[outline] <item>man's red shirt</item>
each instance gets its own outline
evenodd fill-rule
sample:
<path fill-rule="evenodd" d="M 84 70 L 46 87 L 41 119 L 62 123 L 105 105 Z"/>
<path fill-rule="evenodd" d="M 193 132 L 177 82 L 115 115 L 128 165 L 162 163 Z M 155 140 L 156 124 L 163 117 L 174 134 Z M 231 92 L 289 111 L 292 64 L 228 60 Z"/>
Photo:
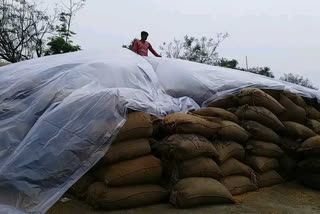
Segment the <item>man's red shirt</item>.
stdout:
<path fill-rule="evenodd" d="M 158 57 L 160 56 L 152 47 L 150 43 L 146 41 L 142 42 L 141 40 L 137 40 L 134 44 L 133 51 L 138 54 L 142 56 L 148 56 L 148 50 L 150 50 L 154 55 Z"/>

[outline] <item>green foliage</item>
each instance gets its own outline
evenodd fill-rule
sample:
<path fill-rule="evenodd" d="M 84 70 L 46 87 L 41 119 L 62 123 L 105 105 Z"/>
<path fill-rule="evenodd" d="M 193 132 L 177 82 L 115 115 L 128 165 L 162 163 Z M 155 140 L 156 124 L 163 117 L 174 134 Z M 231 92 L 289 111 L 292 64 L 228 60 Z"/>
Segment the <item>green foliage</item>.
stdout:
<path fill-rule="evenodd" d="M 47 44 L 49 47 L 50 48 L 46 50 L 45 55 L 52 55 L 65 53 L 78 51 L 81 50 L 80 46 L 76 45 L 75 46 L 70 43 L 72 42 L 66 42 L 64 38 L 60 37 L 53 37 L 49 43 Z"/>
<path fill-rule="evenodd" d="M 285 81 L 296 84 L 309 88 L 313 89 L 317 89 L 309 80 L 309 79 L 301 77 L 303 76 L 293 74 L 291 73 L 288 74 L 284 74 L 281 78 L 280 76 L 280 80 Z"/>
<path fill-rule="evenodd" d="M 54 31 L 54 16 L 50 16 L 45 10 L 39 9 L 37 4 L 33 2 L 10 0 L 0 0 L 0 58 L 13 63 L 33 58 L 36 54 L 40 58 L 43 54 L 44 46 L 47 35 Z"/>
<path fill-rule="evenodd" d="M 209 38 L 205 37 L 197 38 L 193 37 L 185 36 L 183 41 L 175 39 L 169 43 L 163 43 L 160 47 L 160 51 L 161 49 L 163 55 L 169 58 L 177 58 L 197 62 L 212 65 L 216 64 L 218 61 L 218 54 L 216 51 L 220 44 L 228 37 L 228 33 L 220 33 L 214 38 Z"/>
<path fill-rule="evenodd" d="M 274 76 L 272 72 L 271 72 L 269 67 L 252 67 L 254 68 L 250 68 L 246 71 L 253 73 L 266 76 L 272 78 L 274 78 Z"/>
<path fill-rule="evenodd" d="M 76 35 L 76 33 L 71 30 L 72 20 L 76 13 L 84 6 L 85 2 L 85 0 L 69 0 L 69 4 L 67 5 L 63 3 L 64 7 L 63 11 L 59 14 L 59 17 L 60 25 L 56 26 L 56 31 L 58 35 L 50 38 L 50 42 L 47 44 L 48 48 L 45 53 L 45 55 L 51 55 L 64 53 L 73 52 L 81 50 L 81 47 L 78 45 L 72 45 L 73 41 L 71 40 L 72 36 Z"/>
<path fill-rule="evenodd" d="M 230 60 L 229 60 L 225 58 L 221 58 L 215 65 L 219 66 L 224 67 L 235 69 L 237 68 L 238 62 L 238 61 L 234 59 Z"/>
<path fill-rule="evenodd" d="M 136 38 L 134 38 L 130 43 L 129 45 L 122 45 L 123 48 L 126 48 L 130 50 L 133 50 L 134 44 L 138 39 Z"/>

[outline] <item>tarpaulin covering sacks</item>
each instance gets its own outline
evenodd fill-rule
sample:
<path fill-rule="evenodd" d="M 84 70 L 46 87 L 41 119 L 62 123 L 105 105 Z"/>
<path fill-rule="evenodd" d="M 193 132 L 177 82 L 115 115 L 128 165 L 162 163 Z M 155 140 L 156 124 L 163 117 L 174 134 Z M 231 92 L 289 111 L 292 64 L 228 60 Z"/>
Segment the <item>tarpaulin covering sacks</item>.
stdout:
<path fill-rule="evenodd" d="M 261 76 L 241 71 L 211 66 L 179 60 L 141 57 L 125 49 L 100 52 L 88 52 L 84 51 L 61 55 L 51 56 L 5 66 L 0 68 L 0 190 L 0 213 L 16 213 L 25 212 L 44 213 L 83 175 L 100 159 L 104 156 L 120 128 L 124 124 L 128 108 L 160 116 L 176 112 L 184 112 L 206 105 L 212 101 L 240 92 L 244 88 L 254 87 L 258 88 L 287 90 L 305 97 L 320 99 L 319 93 L 313 90 Z"/>

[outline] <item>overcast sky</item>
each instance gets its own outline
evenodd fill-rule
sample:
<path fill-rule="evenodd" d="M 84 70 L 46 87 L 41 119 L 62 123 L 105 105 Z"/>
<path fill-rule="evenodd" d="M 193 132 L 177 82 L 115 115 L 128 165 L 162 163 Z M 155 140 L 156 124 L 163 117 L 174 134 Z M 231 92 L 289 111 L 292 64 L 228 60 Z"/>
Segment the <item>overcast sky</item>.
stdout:
<path fill-rule="evenodd" d="M 269 66 L 276 77 L 289 72 L 303 75 L 311 80 L 316 85 L 320 87 L 320 0 L 268 0 L 262 1 L 250 0 L 142 0 L 87 0 L 85 7 L 77 15 L 74 26 L 74 30 L 77 34 L 74 40 L 85 49 L 95 49 L 113 47 L 119 47 L 123 44 L 127 44 L 135 37 L 139 37 L 140 31 L 145 30 L 149 32 L 149 39 L 155 50 L 160 52 L 159 45 L 166 41 L 170 41 L 174 38 L 182 39 L 184 35 L 213 37 L 220 32 L 228 32 L 230 37 L 226 39 L 218 50 L 220 56 L 230 59 L 235 59 L 239 61 L 241 66 L 245 67 L 245 56 L 248 56 L 249 67 L 258 66 Z"/>

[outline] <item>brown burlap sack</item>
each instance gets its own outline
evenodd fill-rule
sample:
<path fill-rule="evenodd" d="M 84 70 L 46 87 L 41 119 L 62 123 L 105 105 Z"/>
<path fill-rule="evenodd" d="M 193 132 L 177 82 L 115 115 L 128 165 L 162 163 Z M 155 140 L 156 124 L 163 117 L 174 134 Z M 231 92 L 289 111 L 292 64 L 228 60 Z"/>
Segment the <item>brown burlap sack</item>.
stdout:
<path fill-rule="evenodd" d="M 219 155 L 217 151 L 211 142 L 204 137 L 198 135 L 186 134 L 175 134 L 166 138 L 162 141 L 152 145 L 152 149 L 160 156 L 164 159 L 171 160 L 185 160 L 194 158 L 199 156 L 212 157 L 215 159 L 218 159 Z"/>
<path fill-rule="evenodd" d="M 238 142 L 243 144 L 244 143 L 248 140 L 249 136 L 248 132 L 236 123 L 229 121 L 222 121 L 220 122 L 221 128 L 218 132 L 218 135 L 221 140 L 229 140 Z"/>
<path fill-rule="evenodd" d="M 103 181 L 109 186 L 120 186 L 124 185 L 145 184 L 150 184 L 159 182 L 161 178 L 162 172 L 162 166 L 161 161 L 152 155 L 148 155 L 131 160 L 118 163 L 105 168 L 101 168 L 96 171 L 95 175 L 99 181 Z"/>
<path fill-rule="evenodd" d="M 309 128 L 313 130 L 316 134 L 320 134 L 320 122 L 316 120 L 310 119 L 309 119 L 306 124 Z"/>
<path fill-rule="evenodd" d="M 227 160 L 222 164 L 220 166 L 222 172 L 225 177 L 233 175 L 240 175 L 244 176 L 249 177 L 251 178 L 253 171 L 250 167 L 237 160 L 233 158 L 231 158 Z"/>
<path fill-rule="evenodd" d="M 219 108 L 226 109 L 233 107 L 235 107 L 239 105 L 237 102 L 237 99 L 234 98 L 234 96 L 230 96 L 226 97 L 213 101 L 207 105 L 209 106 L 207 107 L 215 107 Z"/>
<path fill-rule="evenodd" d="M 280 97 L 281 92 L 282 94 L 282 90 L 268 89 L 263 89 L 261 90 L 274 98 L 274 99 L 278 100 Z"/>
<path fill-rule="evenodd" d="M 242 121 L 241 126 L 247 130 L 250 134 L 250 138 L 256 140 L 266 141 L 267 142 L 280 143 L 280 138 L 278 134 L 271 129 L 265 126 L 264 126 L 257 122 L 253 121 Z"/>
<path fill-rule="evenodd" d="M 253 191 L 257 190 L 257 187 L 248 177 L 235 175 L 236 176 L 230 176 L 226 177 L 222 180 L 222 184 L 229 190 L 232 195 L 238 195 Z"/>
<path fill-rule="evenodd" d="M 228 159 L 230 158 L 234 158 L 239 160 L 243 160 L 245 155 L 245 151 L 242 145 L 232 141 L 217 141 L 213 143 L 218 152 L 219 156 L 219 162 L 222 163 Z"/>
<path fill-rule="evenodd" d="M 316 155 L 320 155 L 320 136 L 318 135 L 319 136 L 312 137 L 308 139 L 302 143 L 300 149 L 299 147 L 298 151 L 303 153 L 305 154 Z"/>
<path fill-rule="evenodd" d="M 105 156 L 100 160 L 99 165 L 105 165 L 114 163 L 126 160 L 134 159 L 135 158 L 149 154 L 151 152 L 151 148 L 149 144 L 149 140 L 145 138 L 141 138 L 139 139 L 129 140 L 116 143 L 112 144 L 109 149 Z"/>
<path fill-rule="evenodd" d="M 274 158 L 265 157 L 255 156 L 247 156 L 246 159 L 246 163 L 252 167 L 255 171 L 260 172 L 265 172 L 278 168 L 279 166 L 278 160 Z"/>
<path fill-rule="evenodd" d="M 301 156 L 298 152 L 297 150 L 300 148 L 301 142 L 285 137 L 282 137 L 281 139 L 281 143 L 279 144 L 281 148 L 285 153 L 286 154 L 296 159 L 297 159 Z"/>
<path fill-rule="evenodd" d="M 188 114 L 179 113 L 175 113 L 167 116 L 164 118 L 163 122 L 167 130 L 171 133 L 175 133 L 194 134 L 198 134 L 208 138 L 210 138 L 214 137 L 221 126 L 217 123 L 211 122 L 207 120 Z"/>
<path fill-rule="evenodd" d="M 308 119 L 320 119 L 320 112 L 318 110 L 311 106 L 309 106 L 305 107 L 305 108 L 307 115 Z"/>
<path fill-rule="evenodd" d="M 287 110 L 279 114 L 278 113 L 278 118 L 282 121 L 292 121 L 300 123 L 304 123 L 305 122 L 307 117 L 306 115 L 306 111 L 301 107 L 297 105 L 287 97 L 286 96 L 281 94 L 279 101 Z"/>
<path fill-rule="evenodd" d="M 304 185 L 317 190 L 320 190 L 320 174 L 318 173 L 308 173 L 306 174 L 300 175 L 298 179 L 303 185 L 304 183 Z"/>
<path fill-rule="evenodd" d="M 131 139 L 142 138 L 149 138 L 152 134 L 153 130 L 151 117 L 149 114 L 142 112 L 132 112 L 128 114 L 126 123 L 124 125 L 120 130 L 117 136 L 116 140 L 117 142 Z"/>
<path fill-rule="evenodd" d="M 281 177 L 287 180 L 291 180 L 295 179 L 296 175 L 296 171 L 297 161 L 291 157 L 287 155 L 284 155 L 279 161 L 279 167 L 277 170 Z"/>
<path fill-rule="evenodd" d="M 311 137 L 316 136 L 316 133 L 312 131 L 312 130 L 305 126 L 298 123 L 297 123 L 290 121 L 284 121 L 283 123 L 285 126 L 286 127 L 285 132 L 286 135 L 292 138 L 305 140 Z"/>
<path fill-rule="evenodd" d="M 119 187 L 107 187 L 104 183 L 100 182 L 101 183 L 93 183 L 89 188 L 87 201 L 95 208 L 110 210 L 122 209 L 133 208 L 152 204 L 159 203 L 164 200 L 168 197 L 168 191 L 160 186 L 156 185 L 139 185 Z"/>
<path fill-rule="evenodd" d="M 192 178 L 186 178 L 179 181 L 174 187 L 171 193 L 170 198 L 170 202 L 175 206 L 181 208 L 188 208 L 197 206 L 201 205 L 220 204 L 229 204 L 234 203 L 232 196 L 228 190 L 220 183 L 216 180 L 209 178 L 202 178 L 194 177 Z"/>
<path fill-rule="evenodd" d="M 298 168 L 299 172 L 305 173 L 303 172 L 312 173 L 319 173 L 320 175 L 320 156 L 316 158 L 309 158 L 299 162 L 298 164 Z"/>
<path fill-rule="evenodd" d="M 221 118 L 224 120 L 232 121 L 233 122 L 238 123 L 238 119 L 237 116 L 230 112 L 226 110 L 221 108 L 212 107 L 208 107 L 206 108 L 202 108 L 191 112 L 192 114 L 204 116 L 215 117 Z"/>
<path fill-rule="evenodd" d="M 237 96 L 239 100 L 239 104 L 242 105 L 260 106 L 264 107 L 269 110 L 274 114 L 278 114 L 286 110 L 280 103 L 271 96 L 259 89 L 253 88 L 249 88 L 244 90 L 239 94 Z"/>
<path fill-rule="evenodd" d="M 304 107 L 308 106 L 307 105 L 303 98 L 299 95 L 298 94 L 287 91 L 284 91 L 282 94 L 289 98 L 289 99 L 297 105 L 304 108 Z"/>
<path fill-rule="evenodd" d="M 171 175 L 171 182 L 174 183 L 181 179 L 191 177 L 206 177 L 215 179 L 219 179 L 223 176 L 221 171 L 218 165 L 211 158 L 203 157 L 198 157 L 193 159 L 182 161 L 183 162 L 174 163 L 173 169 Z"/>
<path fill-rule="evenodd" d="M 251 120 L 255 121 L 272 129 L 275 131 L 279 131 L 283 129 L 284 129 L 284 127 L 280 120 L 270 111 L 264 107 L 260 107 L 252 106 L 245 105 L 238 108 L 235 114 L 239 117 L 240 120 Z"/>
<path fill-rule="evenodd" d="M 284 153 L 281 148 L 277 145 L 269 142 L 258 141 L 254 141 L 252 140 L 248 142 L 246 146 L 246 150 L 250 155 L 259 156 L 269 157 L 280 158 L 282 157 Z"/>
<path fill-rule="evenodd" d="M 91 184 L 95 182 L 95 178 L 90 174 L 87 173 L 78 180 L 74 185 L 69 188 L 68 193 L 69 193 L 79 199 L 83 199 L 87 197 L 87 192 L 88 188 Z"/>
<path fill-rule="evenodd" d="M 276 172 L 276 171 L 272 170 L 264 173 L 257 174 L 257 179 L 258 187 L 260 188 L 267 187 L 279 184 L 284 182 L 283 178 Z"/>

